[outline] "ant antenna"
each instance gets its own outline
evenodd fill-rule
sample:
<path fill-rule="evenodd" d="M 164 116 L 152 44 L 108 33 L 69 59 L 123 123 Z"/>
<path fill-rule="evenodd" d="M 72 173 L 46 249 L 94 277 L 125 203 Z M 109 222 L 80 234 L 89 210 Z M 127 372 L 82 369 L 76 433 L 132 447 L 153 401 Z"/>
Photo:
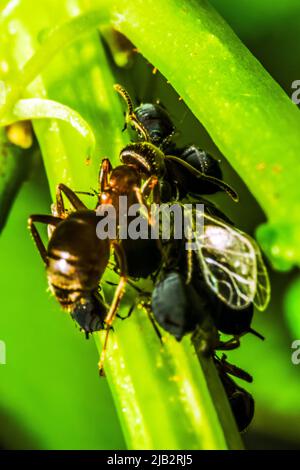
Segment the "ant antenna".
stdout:
<path fill-rule="evenodd" d="M 125 125 L 124 130 L 126 129 L 128 121 L 129 122 L 130 122 L 134 129 L 142 136 L 145 141 L 150 141 L 150 137 L 148 132 L 146 129 L 137 117 L 135 113 L 134 112 L 134 108 L 133 103 L 129 94 L 121 85 L 115 83 L 114 88 L 120 95 L 123 98 L 127 105 L 128 111 L 127 110 Z"/>
<path fill-rule="evenodd" d="M 249 328 L 248 332 L 252 334 L 262 340 L 265 340 L 265 337 L 259 333 L 255 330 L 251 328 Z"/>

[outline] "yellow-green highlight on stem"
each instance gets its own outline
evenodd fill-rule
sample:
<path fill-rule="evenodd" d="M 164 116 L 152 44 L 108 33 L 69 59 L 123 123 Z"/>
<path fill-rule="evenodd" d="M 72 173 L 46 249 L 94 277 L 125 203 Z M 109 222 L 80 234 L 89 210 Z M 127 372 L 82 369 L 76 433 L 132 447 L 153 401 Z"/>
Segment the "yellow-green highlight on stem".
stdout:
<path fill-rule="evenodd" d="M 17 101 L 9 115 L 3 117 L 0 121 L 0 125 L 6 126 L 17 121 L 41 119 L 55 119 L 67 122 L 69 124 L 85 139 L 87 148 L 87 156 L 91 156 L 95 148 L 95 139 L 93 131 L 89 125 L 81 116 L 81 115 L 69 107 L 57 102 L 51 100 L 36 98 L 32 98 L 30 99 L 24 99 Z"/>

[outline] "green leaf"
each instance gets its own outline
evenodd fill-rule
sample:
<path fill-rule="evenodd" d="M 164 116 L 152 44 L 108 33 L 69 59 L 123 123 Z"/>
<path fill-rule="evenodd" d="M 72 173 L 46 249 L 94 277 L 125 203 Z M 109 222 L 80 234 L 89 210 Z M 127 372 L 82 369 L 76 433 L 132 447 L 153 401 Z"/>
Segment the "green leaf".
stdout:
<path fill-rule="evenodd" d="M 129 448 L 212 449 L 241 448 L 241 442 L 223 390 L 219 382 L 211 360 L 204 358 L 200 366 L 188 337 L 180 344 L 166 334 L 162 348 L 145 313 L 137 311 L 128 321 L 115 323 L 115 334 L 110 338 L 108 355 L 105 368 Z M 127 141 L 127 137 L 121 134 L 123 115 L 120 101 L 113 90 L 114 79 L 107 58 L 95 32 L 73 47 L 62 50 L 45 72 L 44 45 L 48 43 L 48 49 L 57 51 L 57 47 L 50 47 L 51 42 L 57 44 L 56 37 L 62 37 L 58 29 L 23 68 L 19 81 L 17 76 L 5 108 L 10 109 L 8 103 L 13 103 L 20 92 L 25 92 L 30 99 L 42 96 L 46 99 L 58 101 L 75 110 L 90 124 L 96 137 L 97 148 L 117 162 L 117 155 Z M 52 192 L 58 182 L 65 182 L 75 189 L 85 189 L 96 185 L 99 161 L 93 160 L 89 167 L 84 166 L 84 151 L 82 143 L 74 140 L 74 133 L 71 129 L 56 121 L 50 122 L 44 120 L 33 124 L 42 152 Z M 33 86 L 24 88 L 37 72 L 44 70 L 43 77 Z M 67 85 L 67 94 L 65 88 L 56 84 L 58 70 Z M 132 300 L 132 293 L 123 304 L 124 314 Z M 68 23 L 69 38 L 76 36 Z M 79 96 L 78 90 L 84 91 Z M 31 40 L 29 28 L 27 33 Z M 210 369 L 212 373 L 206 374 Z"/>
<path fill-rule="evenodd" d="M 282 239 L 283 249 L 278 253 L 283 263 L 300 264 L 300 219 L 298 202 L 300 198 L 300 167 L 298 163 L 300 152 L 300 112 L 290 99 L 243 44 L 224 21 L 206 0 L 191 1 L 179 0 L 161 0 L 156 6 L 155 16 L 153 13 L 152 2 L 148 0 L 138 0 L 131 2 L 124 0 L 115 0 L 111 8 L 113 25 L 130 39 L 138 49 L 169 81 L 194 114 L 205 127 L 216 144 L 249 188 L 263 209 L 273 230 L 281 237 L 278 226 L 283 220 L 287 229 L 292 235 L 292 241 Z M 292 254 L 286 252 L 291 245 Z M 272 257 L 272 250 L 268 250 L 268 254 Z M 87 3 L 95 5 L 95 1 Z"/>

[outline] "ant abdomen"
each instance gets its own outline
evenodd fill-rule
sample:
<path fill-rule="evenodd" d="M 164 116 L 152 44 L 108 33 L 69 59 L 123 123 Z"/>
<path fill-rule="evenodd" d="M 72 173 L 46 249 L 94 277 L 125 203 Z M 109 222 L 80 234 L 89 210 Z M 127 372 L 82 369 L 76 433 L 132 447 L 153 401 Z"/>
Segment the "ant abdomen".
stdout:
<path fill-rule="evenodd" d="M 179 156 L 189 164 L 196 169 L 205 175 L 209 176 L 222 180 L 223 175 L 220 166 L 219 161 L 217 160 L 205 151 L 194 145 L 191 145 L 186 147 L 180 152 Z M 201 181 L 201 186 L 193 184 L 193 178 L 189 183 L 189 192 L 197 194 L 213 194 L 220 190 L 220 188 L 214 184 L 213 184 L 205 180 Z"/>

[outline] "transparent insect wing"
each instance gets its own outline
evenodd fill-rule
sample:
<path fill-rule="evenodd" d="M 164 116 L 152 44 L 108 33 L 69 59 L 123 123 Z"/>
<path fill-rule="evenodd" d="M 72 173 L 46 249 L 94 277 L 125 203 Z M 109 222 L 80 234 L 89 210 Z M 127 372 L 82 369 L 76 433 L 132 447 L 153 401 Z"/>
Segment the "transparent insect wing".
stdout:
<path fill-rule="evenodd" d="M 267 269 L 263 260 L 261 252 L 259 247 L 253 239 L 248 236 L 248 238 L 251 242 L 256 254 L 257 273 L 256 288 L 256 293 L 253 302 L 257 309 L 261 311 L 265 310 L 269 303 L 270 299 L 271 292 L 271 288 L 268 274 Z"/>
<path fill-rule="evenodd" d="M 242 232 L 206 214 L 203 214 L 204 220 L 203 229 L 201 233 L 196 237 L 197 251 L 196 251 L 202 270 L 206 282 L 212 291 L 225 303 L 232 308 L 237 310 L 246 308 L 255 299 L 257 287 L 257 254 L 251 239 Z"/>

